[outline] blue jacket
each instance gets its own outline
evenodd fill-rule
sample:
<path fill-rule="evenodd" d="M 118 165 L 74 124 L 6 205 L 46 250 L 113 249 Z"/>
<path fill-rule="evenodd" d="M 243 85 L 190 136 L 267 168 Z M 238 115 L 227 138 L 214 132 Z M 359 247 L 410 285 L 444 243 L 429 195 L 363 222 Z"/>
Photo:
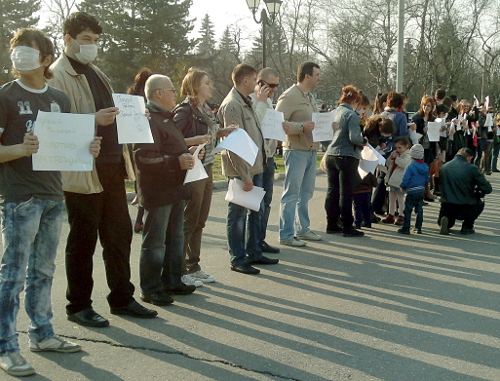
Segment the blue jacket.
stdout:
<path fill-rule="evenodd" d="M 400 187 L 408 194 L 413 194 L 424 193 L 425 187 L 425 183 L 429 181 L 429 168 L 427 164 L 418 162 L 413 160 L 412 163 L 407 167 L 402 180 Z"/>
<path fill-rule="evenodd" d="M 333 156 L 351 156 L 360 159 L 362 147 L 366 142 L 361 133 L 360 123 L 360 119 L 357 113 L 348 104 L 342 103 L 335 111 L 335 122 L 337 122 L 337 128 L 334 132 L 332 140 L 327 149 L 327 154 Z"/>

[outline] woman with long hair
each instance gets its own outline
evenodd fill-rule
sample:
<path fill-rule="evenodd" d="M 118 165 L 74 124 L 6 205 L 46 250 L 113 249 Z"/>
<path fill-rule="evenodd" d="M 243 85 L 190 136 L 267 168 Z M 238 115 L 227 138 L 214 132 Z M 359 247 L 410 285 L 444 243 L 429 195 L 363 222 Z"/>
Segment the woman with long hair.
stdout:
<path fill-rule="evenodd" d="M 437 146 L 436 142 L 430 142 L 427 133 L 427 123 L 435 121 L 436 117 L 435 111 L 436 105 L 434 98 L 426 94 L 421 98 L 420 107 L 417 113 L 412 116 L 412 120 L 416 126 L 416 132 L 422 135 L 419 142 L 424 148 L 424 162 L 431 168 L 431 164 L 437 156 Z M 431 193 L 429 183 L 426 183 L 425 188 L 425 200 L 432 202 L 437 198 Z"/>
<path fill-rule="evenodd" d="M 185 261 L 184 272 L 182 279 L 183 283 L 188 284 L 199 285 L 199 282 L 208 283 L 215 281 L 214 277 L 204 272 L 199 265 L 200 259 L 202 232 L 208 217 L 212 198 L 213 182 L 212 168 L 214 161 L 214 156 L 212 152 L 216 144 L 217 138 L 225 136 L 231 132 L 233 128 L 220 129 L 220 124 L 214 112 L 215 106 L 208 103 L 213 89 L 212 81 L 206 72 L 195 68 L 190 68 L 182 82 L 180 94 L 186 98 L 174 110 L 174 120 L 186 139 L 187 145 L 196 145 L 209 141 L 205 147 L 205 155 L 203 159 L 203 164 L 208 176 L 208 178 L 191 183 L 192 197 L 186 204 L 184 216 L 184 257 Z"/>
<path fill-rule="evenodd" d="M 361 236 L 365 234 L 353 227 L 354 218 L 352 213 L 354 180 L 361 156 L 361 150 L 366 141 L 361 133 L 359 116 L 356 112 L 360 102 L 359 91 L 353 86 L 344 86 L 342 92 L 338 106 L 335 112 L 335 120 L 337 127 L 334 132 L 332 141 L 329 146 L 326 153 L 327 157 L 326 162 L 328 178 L 328 188 L 325 203 L 327 218 L 327 234 L 342 233 L 346 237 L 354 237 Z M 340 218 L 342 223 L 342 228 L 337 224 Z"/>

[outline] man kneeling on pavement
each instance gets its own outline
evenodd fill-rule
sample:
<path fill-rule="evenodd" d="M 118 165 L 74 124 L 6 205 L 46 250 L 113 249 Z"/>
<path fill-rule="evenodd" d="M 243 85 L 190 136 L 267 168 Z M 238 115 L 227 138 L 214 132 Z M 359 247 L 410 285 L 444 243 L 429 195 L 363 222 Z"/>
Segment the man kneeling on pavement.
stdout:
<path fill-rule="evenodd" d="M 474 228 L 474 222 L 482 212 L 485 204 L 481 199 L 487 194 L 492 193 L 492 186 L 486 179 L 484 175 L 480 172 L 478 167 L 471 163 L 474 155 L 471 149 L 467 148 L 462 148 L 458 152 L 453 160 L 443 165 L 440 170 L 441 192 L 441 207 L 439 215 L 440 234 L 448 235 L 456 220 L 463 220 L 462 227 L 460 233 L 466 235 L 475 233 Z"/>

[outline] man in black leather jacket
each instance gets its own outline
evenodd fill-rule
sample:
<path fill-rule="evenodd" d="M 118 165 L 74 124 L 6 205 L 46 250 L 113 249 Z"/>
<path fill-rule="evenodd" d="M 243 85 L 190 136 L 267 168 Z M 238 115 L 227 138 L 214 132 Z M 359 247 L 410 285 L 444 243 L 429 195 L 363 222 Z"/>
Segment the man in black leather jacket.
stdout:
<path fill-rule="evenodd" d="M 441 192 L 441 207 L 438 222 L 440 226 L 440 234 L 449 234 L 449 229 L 454 226 L 456 220 L 463 220 L 462 227 L 460 233 L 465 235 L 474 233 L 474 223 L 484 209 L 484 203 L 481 199 L 487 194 L 491 193 L 492 189 L 491 185 L 477 167 L 471 163 L 474 156 L 472 151 L 468 148 L 462 148 L 457 153 L 453 160 L 443 165 L 440 170 Z"/>

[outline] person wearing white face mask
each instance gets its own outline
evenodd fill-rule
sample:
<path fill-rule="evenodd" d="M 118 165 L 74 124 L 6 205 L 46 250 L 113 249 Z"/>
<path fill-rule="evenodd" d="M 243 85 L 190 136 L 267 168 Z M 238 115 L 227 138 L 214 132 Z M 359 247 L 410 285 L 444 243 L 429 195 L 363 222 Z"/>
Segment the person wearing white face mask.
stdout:
<path fill-rule="evenodd" d="M 0 368 L 12 376 L 27 376 L 36 372 L 20 354 L 16 324 L 16 320 L 20 307 L 20 292 L 26 287 L 25 308 L 30 320 L 28 331 L 31 351 L 77 352 L 81 350 L 80 345 L 69 342 L 55 335 L 52 324 L 51 291 L 55 267 L 55 258 L 61 230 L 63 209 L 63 192 L 60 171 L 34 171 L 31 156 L 38 152 L 39 144 L 38 138 L 34 133 L 35 123 L 39 111 L 68 113 L 71 107 L 70 100 L 66 94 L 47 85 L 46 81 L 53 77 L 49 67 L 53 60 L 54 51 L 52 43 L 41 31 L 34 29 L 19 29 L 10 42 L 14 77 L 19 78 L 0 87 L 0 214 L 2 226 L 3 249 L 0 270 Z M 99 154 L 99 138 L 95 138 L 89 148 L 94 158 Z"/>
<path fill-rule="evenodd" d="M 132 316 L 142 318 L 152 318 L 158 315 L 156 311 L 150 310 L 137 303 L 133 297 L 134 287 L 130 281 L 130 246 L 132 238 L 132 227 L 126 197 L 124 178 L 126 171 L 130 179 L 134 179 L 133 171 L 126 145 L 121 145 L 118 141 L 115 117 L 119 112 L 118 108 L 114 107 L 110 82 L 101 70 L 91 63 L 96 57 L 99 36 L 102 32 L 102 28 L 94 17 L 84 12 L 75 12 L 66 19 L 63 25 L 65 47 L 64 52 L 52 66 L 54 73 L 53 86 L 67 93 L 71 99 L 71 113 L 95 113 L 97 134 L 103 137 L 101 153 L 92 172 L 66 172 L 63 176 L 63 185 L 70 229 L 66 247 L 66 271 L 68 283 L 66 312 L 69 320 L 85 326 L 104 327 L 109 325 L 108 320 L 93 310 L 91 296 L 93 287 L 92 266 L 98 236 L 103 248 L 103 256 L 110 293 L 107 297 L 112 314 Z"/>

